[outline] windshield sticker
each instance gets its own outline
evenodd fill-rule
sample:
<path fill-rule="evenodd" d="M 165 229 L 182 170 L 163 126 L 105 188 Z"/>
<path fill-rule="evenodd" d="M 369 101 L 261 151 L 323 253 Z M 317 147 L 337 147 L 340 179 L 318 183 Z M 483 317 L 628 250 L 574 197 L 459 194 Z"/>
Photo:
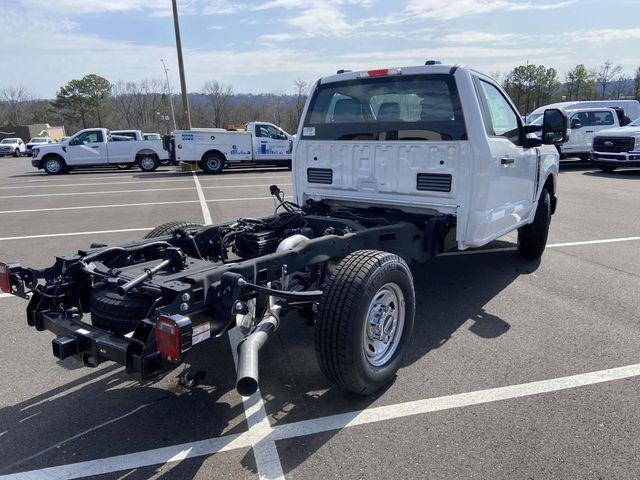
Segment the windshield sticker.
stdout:
<path fill-rule="evenodd" d="M 304 127 L 303 130 L 303 135 L 306 136 L 316 136 L 315 127 Z"/>

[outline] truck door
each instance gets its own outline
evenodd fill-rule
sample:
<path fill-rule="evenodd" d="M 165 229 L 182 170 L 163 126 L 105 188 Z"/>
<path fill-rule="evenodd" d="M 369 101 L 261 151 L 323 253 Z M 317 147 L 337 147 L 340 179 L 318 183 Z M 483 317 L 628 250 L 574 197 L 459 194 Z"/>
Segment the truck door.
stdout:
<path fill-rule="evenodd" d="M 591 115 L 587 112 L 578 112 L 570 116 L 570 122 L 571 134 L 568 142 L 562 145 L 562 152 L 567 154 L 575 152 L 587 152 L 591 150 L 591 145 L 593 138 L 593 128 Z"/>
<path fill-rule="evenodd" d="M 256 123 L 254 133 L 254 159 L 259 160 L 284 160 L 290 158 L 290 142 L 286 133 L 273 125 L 261 123 Z"/>
<path fill-rule="evenodd" d="M 524 148 L 522 144 L 524 140 L 521 117 L 502 91 L 495 85 L 478 77 L 476 81 L 482 107 L 483 118 L 490 151 L 490 156 L 488 170 L 489 184 L 482 212 L 475 212 L 475 216 L 480 215 L 482 219 L 480 231 L 470 232 L 474 238 L 473 243 L 482 244 L 505 234 L 528 220 L 533 204 L 538 158 L 537 148 Z"/>
<path fill-rule="evenodd" d="M 69 157 L 69 165 L 86 165 L 107 163 L 107 147 L 102 130 L 90 130 L 81 133 L 71 140 L 67 148 L 67 153 Z"/>

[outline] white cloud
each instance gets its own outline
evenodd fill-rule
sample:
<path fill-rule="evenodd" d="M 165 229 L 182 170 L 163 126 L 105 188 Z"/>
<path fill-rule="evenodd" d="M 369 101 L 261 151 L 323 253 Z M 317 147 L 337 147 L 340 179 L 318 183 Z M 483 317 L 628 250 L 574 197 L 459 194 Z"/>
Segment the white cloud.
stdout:
<path fill-rule="evenodd" d="M 555 1 L 551 3 L 543 3 L 539 0 L 535 1 L 490 0 L 409 0 L 406 9 L 406 13 L 414 17 L 427 18 L 432 18 L 442 20 L 449 20 L 460 17 L 487 13 L 497 11 L 538 10 L 545 10 L 561 8 L 575 3 L 579 0 L 569 0 Z"/>

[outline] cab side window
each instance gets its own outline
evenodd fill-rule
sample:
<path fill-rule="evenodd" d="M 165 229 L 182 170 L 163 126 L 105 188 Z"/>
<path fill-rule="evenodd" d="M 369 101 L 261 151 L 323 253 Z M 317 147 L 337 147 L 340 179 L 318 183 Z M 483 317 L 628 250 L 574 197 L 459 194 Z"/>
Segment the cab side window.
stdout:
<path fill-rule="evenodd" d="M 589 114 L 586 112 L 579 112 L 571 116 L 571 120 L 570 124 L 572 129 L 576 129 L 591 126 L 591 122 Z"/>
<path fill-rule="evenodd" d="M 85 145 L 91 143 L 101 143 L 103 140 L 102 131 L 87 131 L 75 137 L 73 141 L 73 145 Z"/>
<path fill-rule="evenodd" d="M 612 112 L 602 111 L 593 112 L 593 124 L 596 126 L 607 126 L 614 125 L 614 118 Z"/>
<path fill-rule="evenodd" d="M 489 118 L 485 120 L 485 125 L 488 135 L 503 137 L 518 145 L 520 140 L 520 134 L 518 116 L 501 92 L 493 85 L 480 79 L 479 83 L 486 103 L 487 114 Z"/>

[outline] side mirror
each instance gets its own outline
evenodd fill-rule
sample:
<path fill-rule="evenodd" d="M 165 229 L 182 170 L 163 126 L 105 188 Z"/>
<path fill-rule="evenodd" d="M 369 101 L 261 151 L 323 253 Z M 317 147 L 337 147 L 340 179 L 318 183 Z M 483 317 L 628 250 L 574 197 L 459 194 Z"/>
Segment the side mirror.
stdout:
<path fill-rule="evenodd" d="M 555 144 L 555 145 L 564 143 L 569 139 L 568 130 L 568 118 L 561 109 L 549 109 L 544 112 L 542 131 L 542 140 L 543 144 Z"/>
<path fill-rule="evenodd" d="M 579 119 L 573 119 L 571 123 L 571 129 L 579 129 L 583 126 L 582 125 Z"/>

